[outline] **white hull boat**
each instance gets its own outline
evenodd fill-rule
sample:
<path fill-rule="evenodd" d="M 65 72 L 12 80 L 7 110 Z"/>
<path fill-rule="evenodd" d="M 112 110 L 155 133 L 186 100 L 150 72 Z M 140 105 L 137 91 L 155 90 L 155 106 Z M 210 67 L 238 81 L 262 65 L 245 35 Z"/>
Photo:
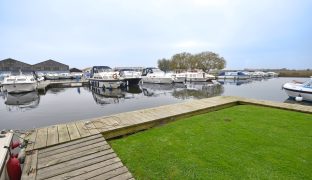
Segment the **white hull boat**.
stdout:
<path fill-rule="evenodd" d="M 131 69 L 120 69 L 119 72 L 121 77 L 126 84 L 131 86 L 132 85 L 138 85 L 142 78 L 141 76 L 141 72 L 138 72 Z"/>
<path fill-rule="evenodd" d="M 311 79 L 303 83 L 295 82 L 287 83 L 283 85 L 283 88 L 287 94 L 290 98 L 294 98 L 298 101 L 304 100 L 307 101 L 312 101 L 312 77 Z"/>
<path fill-rule="evenodd" d="M 172 73 L 166 73 L 160 70 L 161 69 L 153 68 L 147 68 L 143 70 L 142 77 L 142 82 L 145 83 L 165 84 L 170 84 L 174 82 L 174 78 Z"/>
<path fill-rule="evenodd" d="M 207 82 L 215 79 L 215 76 L 208 74 L 204 72 L 187 72 L 186 75 L 186 80 L 190 82 Z"/>
<path fill-rule="evenodd" d="M 7 91 L 9 93 L 19 93 L 35 91 L 37 87 L 37 82 L 33 76 L 29 75 L 21 75 L 23 74 L 15 76 L 10 76 L 5 78 L 2 84 L 3 85 L 3 89 Z"/>
<path fill-rule="evenodd" d="M 92 69 L 92 74 L 90 80 L 89 78 L 90 84 L 91 86 L 96 87 L 112 89 L 120 88 L 120 87 L 124 86 L 124 83 L 122 78 L 120 77 L 119 72 L 115 71 L 113 71 L 110 67 L 106 66 L 94 66 Z"/>
<path fill-rule="evenodd" d="M 218 75 L 218 79 L 232 79 L 239 80 L 237 79 L 243 80 L 250 79 L 250 75 L 246 74 L 248 73 L 242 72 L 223 72 Z"/>
<path fill-rule="evenodd" d="M 4 146 L 5 146 L 9 147 L 12 142 L 13 134 L 14 133 L 7 132 L 9 133 L 0 134 L 0 146 L 1 144 L 0 151 L 0 180 L 5 180 L 9 179 L 8 175 L 7 174 L 6 165 L 9 158 L 9 152 L 7 148 L 4 148 Z"/>

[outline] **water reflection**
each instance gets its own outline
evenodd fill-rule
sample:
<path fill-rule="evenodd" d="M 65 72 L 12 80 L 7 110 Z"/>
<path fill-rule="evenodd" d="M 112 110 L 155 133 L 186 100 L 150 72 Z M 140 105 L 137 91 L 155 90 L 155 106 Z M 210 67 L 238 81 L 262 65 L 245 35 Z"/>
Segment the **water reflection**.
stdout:
<path fill-rule="evenodd" d="M 21 111 L 33 109 L 38 107 L 40 101 L 40 97 L 37 92 L 33 91 L 35 92 L 22 93 L 18 94 L 9 94 L 7 93 L 4 95 L 5 99 L 5 104 L 8 111 Z"/>
<path fill-rule="evenodd" d="M 177 84 L 151 84 L 145 83 L 141 85 L 142 90 L 145 97 L 146 96 L 155 97 L 161 95 L 165 95 L 172 92 L 174 90 L 186 88 L 186 85 L 181 83 Z"/>
<path fill-rule="evenodd" d="M 223 79 L 219 79 L 218 82 L 223 85 L 225 84 L 234 85 L 241 86 L 239 85 L 247 84 L 252 82 L 252 79 L 240 80 Z M 261 80 L 262 82 L 262 79 Z"/>
<path fill-rule="evenodd" d="M 177 98 L 182 99 L 188 99 L 193 98 L 198 99 L 211 97 L 221 95 L 224 91 L 223 86 L 219 84 L 204 83 L 206 82 L 201 83 L 197 82 L 199 83 L 191 83 L 186 85 L 188 86 L 184 89 L 176 90 L 174 90 L 172 95 Z"/>

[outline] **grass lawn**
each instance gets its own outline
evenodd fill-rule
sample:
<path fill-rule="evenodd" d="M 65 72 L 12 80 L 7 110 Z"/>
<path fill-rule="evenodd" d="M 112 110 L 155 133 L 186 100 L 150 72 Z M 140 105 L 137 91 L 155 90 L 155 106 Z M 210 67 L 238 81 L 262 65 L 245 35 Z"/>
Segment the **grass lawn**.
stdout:
<path fill-rule="evenodd" d="M 312 179 L 312 115 L 270 108 L 247 105 L 241 105 L 233 107 L 187 118 L 145 131 L 123 138 L 110 141 L 110 144 L 121 159 L 133 174 L 136 179 Z"/>

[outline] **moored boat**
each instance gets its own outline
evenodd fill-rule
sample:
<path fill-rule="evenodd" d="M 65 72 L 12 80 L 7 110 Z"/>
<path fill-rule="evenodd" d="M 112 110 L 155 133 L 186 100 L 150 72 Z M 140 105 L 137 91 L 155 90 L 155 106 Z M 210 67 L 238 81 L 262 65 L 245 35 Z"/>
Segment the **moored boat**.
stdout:
<path fill-rule="evenodd" d="M 250 75 L 245 72 L 239 71 L 235 72 L 222 72 L 218 75 L 218 79 L 239 79 L 241 80 L 246 79 L 250 79 Z"/>
<path fill-rule="evenodd" d="M 157 68 L 144 68 L 142 74 L 142 82 L 145 83 L 165 84 L 170 84 L 174 82 L 174 78 L 172 73 L 166 73 Z"/>
<path fill-rule="evenodd" d="M 10 154 L 9 155 L 9 150 L 6 148 L 4 147 L 10 147 L 10 145 L 12 142 L 13 137 L 13 133 L 9 132 L 4 132 L 0 134 L 0 143 L 1 147 L 0 148 L 0 180 L 5 180 L 9 179 L 6 168 L 7 162 L 9 158 Z"/>
<path fill-rule="evenodd" d="M 287 94 L 290 98 L 294 98 L 299 101 L 303 100 L 308 101 L 312 101 L 312 76 L 308 81 L 304 82 L 299 82 L 293 81 L 295 82 L 285 83 L 283 86 L 283 88 Z"/>
<path fill-rule="evenodd" d="M 185 73 L 186 75 L 186 80 L 192 82 L 207 82 L 215 79 L 215 76 L 209 74 L 204 72 L 187 72 Z"/>
<path fill-rule="evenodd" d="M 37 87 L 37 82 L 33 75 L 23 75 L 21 72 L 20 75 L 12 75 L 8 77 L 4 78 L 2 85 L 4 89 L 5 90 L 9 93 L 19 93 L 35 91 Z"/>
<path fill-rule="evenodd" d="M 138 85 L 142 78 L 141 77 L 141 72 L 134 71 L 133 69 L 119 69 L 119 73 L 121 77 L 126 84 L 131 86 L 132 85 Z"/>
<path fill-rule="evenodd" d="M 119 72 L 115 71 L 113 71 L 110 67 L 106 66 L 94 66 L 91 71 L 91 78 L 89 78 L 90 84 L 91 86 L 95 87 L 108 88 L 113 89 L 122 87 L 124 84 L 123 79 L 120 77 Z"/>

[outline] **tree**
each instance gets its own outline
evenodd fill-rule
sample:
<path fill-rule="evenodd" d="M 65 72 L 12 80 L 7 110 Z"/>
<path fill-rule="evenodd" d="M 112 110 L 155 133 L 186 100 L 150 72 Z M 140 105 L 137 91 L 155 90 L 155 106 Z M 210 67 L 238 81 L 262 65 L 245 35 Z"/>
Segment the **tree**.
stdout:
<path fill-rule="evenodd" d="M 170 68 L 171 64 L 171 61 L 164 58 L 159 60 L 158 61 L 158 68 L 163 71 L 166 72 L 170 70 L 171 70 L 171 66 Z"/>

